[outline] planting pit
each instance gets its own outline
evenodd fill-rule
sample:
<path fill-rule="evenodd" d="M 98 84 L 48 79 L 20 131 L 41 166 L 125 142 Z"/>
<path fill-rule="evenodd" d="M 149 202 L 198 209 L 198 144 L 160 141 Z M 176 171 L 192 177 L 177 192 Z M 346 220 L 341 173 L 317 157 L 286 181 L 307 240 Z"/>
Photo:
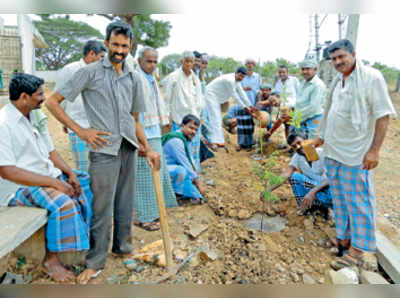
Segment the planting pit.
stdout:
<path fill-rule="evenodd" d="M 288 222 L 287 219 L 278 215 L 271 217 L 265 214 L 261 213 L 255 213 L 251 218 L 244 220 L 240 221 L 245 228 L 263 232 L 266 233 L 280 232 L 281 231 L 286 227 Z"/>

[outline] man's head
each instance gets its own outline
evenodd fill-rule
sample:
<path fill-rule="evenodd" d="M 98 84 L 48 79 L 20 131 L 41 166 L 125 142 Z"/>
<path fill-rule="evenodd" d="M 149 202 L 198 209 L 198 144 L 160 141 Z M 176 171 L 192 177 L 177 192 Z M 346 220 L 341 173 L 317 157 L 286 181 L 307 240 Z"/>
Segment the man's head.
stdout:
<path fill-rule="evenodd" d="M 207 69 L 208 65 L 208 58 L 207 54 L 202 54 L 201 57 L 201 68 L 204 72 Z"/>
<path fill-rule="evenodd" d="M 297 153 L 301 155 L 305 156 L 305 154 L 301 146 L 301 142 L 305 140 L 306 138 L 304 135 L 298 132 L 292 132 L 287 138 L 287 144 Z"/>
<path fill-rule="evenodd" d="M 254 69 L 256 66 L 256 62 L 255 60 L 251 58 L 247 58 L 245 61 L 245 66 L 247 70 L 248 73 L 251 74 L 253 73 Z"/>
<path fill-rule="evenodd" d="M 202 55 L 197 51 L 193 51 L 194 58 L 193 69 L 195 71 L 200 69 L 201 67 L 201 63 L 202 65 L 201 57 Z"/>
<path fill-rule="evenodd" d="M 121 21 L 116 21 L 109 24 L 106 29 L 106 38 L 104 43 L 108 49 L 108 54 L 109 58 L 112 63 L 117 64 L 122 63 L 125 59 L 130 51 L 132 47 L 133 32 L 129 24 Z"/>
<path fill-rule="evenodd" d="M 102 42 L 94 40 L 90 40 L 88 41 L 87 41 L 83 48 L 83 58 L 86 64 L 89 64 L 97 61 L 103 58 L 104 57 L 107 50 L 105 46 Z"/>
<path fill-rule="evenodd" d="M 288 77 L 288 69 L 286 65 L 280 65 L 279 68 L 278 73 L 281 80 L 282 81 L 286 81 L 286 80 Z"/>
<path fill-rule="evenodd" d="M 200 125 L 200 120 L 195 116 L 191 114 L 187 114 L 183 119 L 181 125 L 181 129 L 182 133 L 188 140 L 192 140 L 195 136 L 197 132 L 197 130 Z"/>
<path fill-rule="evenodd" d="M 156 68 L 157 67 L 158 59 L 158 54 L 157 52 L 154 48 L 147 46 L 140 49 L 139 52 L 138 62 L 141 68 L 144 72 L 148 74 L 152 74 Z"/>
<path fill-rule="evenodd" d="M 268 83 L 265 83 L 260 86 L 260 89 L 262 93 L 263 98 L 268 98 L 270 96 L 272 89 L 272 85 Z"/>
<path fill-rule="evenodd" d="M 337 41 L 330 45 L 327 50 L 332 60 L 334 66 L 337 71 L 345 75 L 349 75 L 353 70 L 355 66 L 356 60 L 354 48 L 351 42 L 345 38 L 341 40 Z"/>
<path fill-rule="evenodd" d="M 235 80 L 238 82 L 242 81 L 246 75 L 247 73 L 247 72 L 246 68 L 242 66 L 242 67 L 237 68 L 236 72 L 235 73 Z"/>
<path fill-rule="evenodd" d="M 39 108 L 45 99 L 43 91 L 41 86 L 44 84 L 44 80 L 38 77 L 28 74 L 15 74 L 12 78 L 9 84 L 9 97 L 12 103 L 16 104 L 20 108 L 28 113 L 33 110 Z"/>
<path fill-rule="evenodd" d="M 188 76 L 189 76 L 194 64 L 194 56 L 193 52 L 189 51 L 185 51 L 184 53 L 183 51 L 181 62 L 183 72 Z"/>
<path fill-rule="evenodd" d="M 315 76 L 317 72 L 318 64 L 316 60 L 312 59 L 304 59 L 300 64 L 302 75 L 304 79 L 308 82 Z"/>

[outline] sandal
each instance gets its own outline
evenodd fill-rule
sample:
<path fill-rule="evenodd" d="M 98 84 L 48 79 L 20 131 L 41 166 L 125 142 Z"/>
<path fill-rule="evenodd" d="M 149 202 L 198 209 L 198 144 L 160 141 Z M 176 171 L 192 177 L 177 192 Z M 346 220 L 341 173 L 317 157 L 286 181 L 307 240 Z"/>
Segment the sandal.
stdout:
<path fill-rule="evenodd" d="M 143 229 L 147 231 L 155 231 L 160 230 L 160 224 L 157 220 L 153 220 L 155 221 L 145 223 L 137 222 L 134 223 L 135 225 L 136 226 Z"/>
<path fill-rule="evenodd" d="M 348 267 L 355 267 L 362 268 L 364 263 L 363 257 L 360 255 L 354 255 L 346 254 L 341 257 L 339 257 L 330 264 L 333 269 L 338 270 Z"/>

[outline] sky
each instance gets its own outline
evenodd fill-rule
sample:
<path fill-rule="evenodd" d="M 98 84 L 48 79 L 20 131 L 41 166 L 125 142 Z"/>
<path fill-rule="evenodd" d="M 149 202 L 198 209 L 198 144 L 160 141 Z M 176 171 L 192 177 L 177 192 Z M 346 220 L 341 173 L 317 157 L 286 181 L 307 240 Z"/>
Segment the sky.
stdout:
<path fill-rule="evenodd" d="M 283 58 L 296 63 L 303 59 L 309 46 L 310 39 L 314 40 L 309 25 L 310 15 L 313 11 L 309 8 L 299 8 L 293 5 L 286 8 L 281 5 L 267 5 L 271 2 L 261 1 L 256 4 L 251 0 L 246 0 L 247 6 L 237 5 L 238 1 L 233 0 L 229 2 L 204 0 L 197 5 L 182 6 L 183 13 L 175 14 L 153 15 L 153 18 L 170 21 L 172 27 L 168 46 L 159 49 L 160 57 L 173 53 L 181 53 L 186 50 L 196 50 L 223 57 L 231 57 L 241 62 L 250 57 L 261 62 Z M 372 62 L 380 62 L 400 69 L 398 30 L 400 26 L 400 18 L 396 14 L 400 9 L 399 1 L 392 1 L 390 6 L 372 6 L 361 9 L 361 13 L 356 50 L 357 57 Z M 319 13 L 319 22 L 323 20 L 319 32 L 319 39 L 321 43 L 327 40 L 335 41 L 339 38 L 337 10 L 326 10 Z M 103 33 L 109 21 L 103 17 L 82 15 L 73 15 L 71 19 L 85 21 Z M 16 15 L 1 15 L 7 24 L 11 25 L 16 23 Z M 345 26 L 342 34 L 345 36 Z M 384 0 L 379 3 L 387 4 Z"/>

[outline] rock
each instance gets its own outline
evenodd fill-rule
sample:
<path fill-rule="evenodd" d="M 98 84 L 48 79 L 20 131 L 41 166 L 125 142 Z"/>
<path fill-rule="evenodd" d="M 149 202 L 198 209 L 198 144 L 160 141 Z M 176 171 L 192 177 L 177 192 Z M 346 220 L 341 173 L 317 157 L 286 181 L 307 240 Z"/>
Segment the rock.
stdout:
<path fill-rule="evenodd" d="M 335 271 L 331 269 L 329 272 L 329 276 L 331 280 L 331 281 L 334 285 L 351 284 L 357 284 L 359 283 L 357 275 L 357 273 L 349 268 L 344 268 L 337 271 Z"/>
<path fill-rule="evenodd" d="M 318 279 L 318 283 L 320 284 L 324 284 L 325 282 L 325 278 L 322 277 Z"/>
<path fill-rule="evenodd" d="M 390 283 L 386 280 L 380 275 L 376 273 L 371 271 L 361 270 L 360 279 L 361 283 L 364 284 L 388 284 Z"/>
<path fill-rule="evenodd" d="M 283 268 L 278 262 L 275 266 L 275 267 L 278 271 L 282 273 L 286 271 L 285 268 Z"/>
<path fill-rule="evenodd" d="M 175 259 L 179 262 L 183 261 L 187 256 L 187 252 L 184 251 L 179 249 L 176 249 L 174 252 Z"/>
<path fill-rule="evenodd" d="M 213 250 L 207 250 L 199 253 L 199 255 L 200 259 L 204 262 L 214 261 L 216 260 L 218 256 L 216 252 Z"/>
<path fill-rule="evenodd" d="M 195 223 L 189 227 L 189 231 L 187 232 L 191 237 L 196 238 L 202 233 L 208 229 L 208 225 L 201 224 L 197 224 Z"/>
<path fill-rule="evenodd" d="M 190 259 L 189 264 L 190 266 L 194 268 L 195 267 L 199 266 L 200 264 L 200 259 L 198 255 L 197 255 L 195 256 L 194 256 Z"/>
<path fill-rule="evenodd" d="M 210 179 L 206 181 L 206 183 L 208 186 L 212 186 L 215 187 L 216 186 L 216 182 L 215 184 L 214 180 Z"/>
<path fill-rule="evenodd" d="M 299 239 L 302 243 L 305 243 L 305 240 L 303 236 L 300 236 Z"/>
<path fill-rule="evenodd" d="M 233 218 L 238 216 L 238 211 L 234 209 L 231 209 L 230 211 L 229 209 L 228 216 Z"/>
<path fill-rule="evenodd" d="M 308 219 L 305 219 L 303 223 L 306 230 L 310 231 L 313 230 L 314 225 L 312 220 L 311 220 L 307 218 Z"/>
<path fill-rule="evenodd" d="M 310 276 L 307 274 L 303 274 L 302 279 L 303 277 L 303 283 L 306 284 L 310 284 L 308 285 L 315 284 L 316 284 L 315 280 Z"/>
<path fill-rule="evenodd" d="M 304 274 L 304 270 L 303 269 L 299 267 L 297 270 L 297 274 L 302 275 Z"/>
<path fill-rule="evenodd" d="M 300 282 L 300 278 L 299 277 L 296 273 L 292 272 L 291 271 L 290 276 L 294 282 Z"/>
<path fill-rule="evenodd" d="M 241 219 L 246 219 L 250 218 L 252 214 L 251 213 L 251 212 L 245 209 L 241 209 L 238 213 L 238 218 Z"/>

